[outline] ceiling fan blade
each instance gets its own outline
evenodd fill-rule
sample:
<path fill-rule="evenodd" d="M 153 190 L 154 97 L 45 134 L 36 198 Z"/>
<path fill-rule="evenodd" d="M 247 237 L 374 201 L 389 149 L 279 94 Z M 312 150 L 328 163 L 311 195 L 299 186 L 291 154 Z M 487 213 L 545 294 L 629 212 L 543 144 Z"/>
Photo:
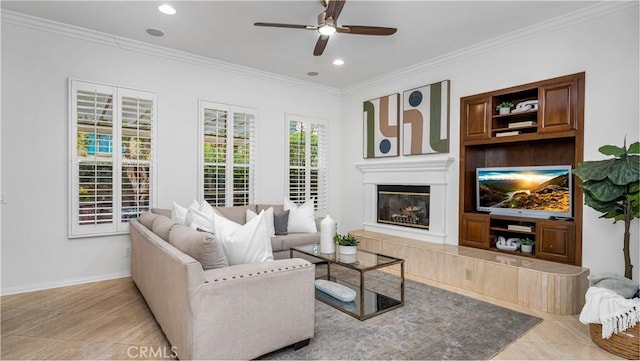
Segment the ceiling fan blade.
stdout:
<path fill-rule="evenodd" d="M 345 33 L 365 35 L 391 35 L 397 32 L 396 28 L 369 26 L 344 25 L 337 28 L 337 32 L 341 33 Z"/>
<path fill-rule="evenodd" d="M 318 27 L 315 26 L 302 25 L 292 24 L 272 23 L 259 22 L 255 22 L 253 26 L 271 27 L 288 28 L 305 29 L 314 30 Z"/>
<path fill-rule="evenodd" d="M 341 12 L 345 4 L 346 0 L 329 0 L 329 1 L 326 13 L 326 17 L 328 18 L 332 18 L 337 21 L 337 19 Z"/>
<path fill-rule="evenodd" d="M 329 35 L 321 35 L 318 39 L 318 40 L 314 49 L 313 56 L 321 56 L 327 44 L 329 39 Z"/>

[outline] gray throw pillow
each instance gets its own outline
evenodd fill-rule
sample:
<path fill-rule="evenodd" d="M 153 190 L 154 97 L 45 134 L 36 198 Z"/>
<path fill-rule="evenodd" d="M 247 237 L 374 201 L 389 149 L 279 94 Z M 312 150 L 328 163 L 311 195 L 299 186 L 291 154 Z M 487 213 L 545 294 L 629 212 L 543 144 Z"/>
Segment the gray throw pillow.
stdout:
<path fill-rule="evenodd" d="M 274 221 L 275 235 L 287 235 L 288 233 L 288 226 L 289 210 L 276 214 L 274 211 Z"/>
<path fill-rule="evenodd" d="M 173 226 L 178 224 L 170 218 L 163 216 L 158 215 L 158 216 L 154 218 L 152 225 L 152 231 L 161 238 L 166 241 L 170 240 L 169 239 L 169 234 Z"/>
<path fill-rule="evenodd" d="M 153 222 L 154 220 L 158 215 L 151 212 L 144 212 L 138 217 L 138 221 L 146 227 L 151 230 L 152 228 Z"/>
<path fill-rule="evenodd" d="M 183 252 L 197 260 L 202 266 L 204 270 L 209 269 L 227 267 L 229 264 L 220 244 L 210 232 L 200 232 L 183 225 L 176 225 L 171 230 L 169 238 L 169 243 Z"/>

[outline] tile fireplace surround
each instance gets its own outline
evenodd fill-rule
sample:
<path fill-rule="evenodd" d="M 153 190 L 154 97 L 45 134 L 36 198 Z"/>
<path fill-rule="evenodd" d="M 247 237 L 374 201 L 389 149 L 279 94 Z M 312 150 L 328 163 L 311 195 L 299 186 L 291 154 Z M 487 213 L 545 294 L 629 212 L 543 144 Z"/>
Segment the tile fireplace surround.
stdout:
<path fill-rule="evenodd" d="M 454 158 L 430 158 L 412 159 L 401 158 L 378 160 L 372 160 L 356 163 L 356 165 L 363 174 L 364 198 L 364 217 L 363 226 L 364 230 L 437 243 L 446 243 L 446 224 L 447 204 L 457 209 L 457 205 L 452 203 L 451 199 L 447 200 L 448 174 Z M 430 210 L 429 229 L 415 229 L 387 224 L 377 223 L 377 185 L 430 185 Z"/>

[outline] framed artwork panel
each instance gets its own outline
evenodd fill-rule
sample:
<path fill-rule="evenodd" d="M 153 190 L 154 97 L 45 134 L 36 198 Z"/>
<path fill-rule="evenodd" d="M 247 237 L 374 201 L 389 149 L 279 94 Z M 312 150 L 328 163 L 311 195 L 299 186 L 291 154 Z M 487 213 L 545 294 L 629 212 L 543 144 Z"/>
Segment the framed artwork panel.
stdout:
<path fill-rule="evenodd" d="M 370 100 L 363 102 L 364 140 L 363 158 L 369 158 L 392 157 L 399 155 L 399 125 L 400 93 L 393 94 Z"/>
<path fill-rule="evenodd" d="M 444 81 L 409 90 L 403 91 L 403 155 L 413 155 L 449 152 L 449 108 L 450 80 Z"/>

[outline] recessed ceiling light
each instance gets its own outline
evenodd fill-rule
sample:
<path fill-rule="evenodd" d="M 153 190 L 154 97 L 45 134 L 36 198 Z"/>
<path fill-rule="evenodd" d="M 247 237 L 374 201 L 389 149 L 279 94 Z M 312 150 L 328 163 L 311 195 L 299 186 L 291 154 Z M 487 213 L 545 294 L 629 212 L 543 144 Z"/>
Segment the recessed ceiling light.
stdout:
<path fill-rule="evenodd" d="M 307 75 L 310 76 L 315 76 L 319 75 L 319 73 L 314 71 L 310 71 L 312 72 L 308 72 Z"/>
<path fill-rule="evenodd" d="M 164 34 L 161 30 L 155 29 L 149 28 L 151 29 L 146 29 L 146 32 L 150 35 L 154 36 L 159 37 L 163 36 Z"/>
<path fill-rule="evenodd" d="M 336 59 L 333 61 L 333 65 L 340 66 L 344 64 L 344 61 L 341 59 Z"/>
<path fill-rule="evenodd" d="M 159 5 L 158 10 L 161 12 L 168 15 L 174 15 L 176 12 L 176 10 L 171 6 L 167 4 L 164 4 L 160 6 Z"/>

